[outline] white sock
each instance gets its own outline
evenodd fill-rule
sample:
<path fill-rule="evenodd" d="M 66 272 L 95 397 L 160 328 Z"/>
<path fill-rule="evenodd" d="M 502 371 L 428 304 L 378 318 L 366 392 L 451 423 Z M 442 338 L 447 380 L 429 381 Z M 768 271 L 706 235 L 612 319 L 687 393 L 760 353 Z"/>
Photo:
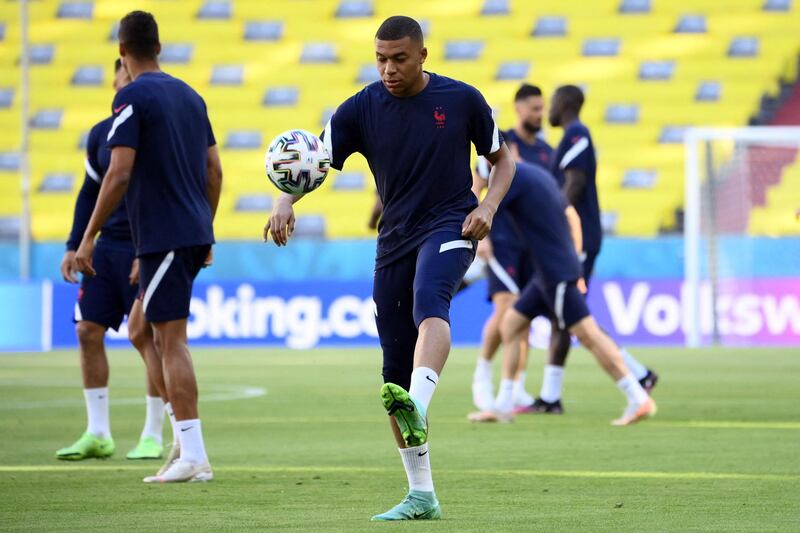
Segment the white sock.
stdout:
<path fill-rule="evenodd" d="M 525 389 L 527 373 L 524 371 L 518 372 L 513 385 L 513 393 L 515 397 L 521 393 L 525 393 Z"/>
<path fill-rule="evenodd" d="M 618 381 L 616 383 L 618 387 L 625 395 L 628 401 L 629 405 L 642 405 L 647 401 L 649 397 L 633 374 L 629 373 Z"/>
<path fill-rule="evenodd" d="M 484 381 L 492 381 L 492 361 L 487 360 L 480 356 L 477 361 L 473 379 L 475 382 Z"/>
<path fill-rule="evenodd" d="M 429 492 L 434 492 L 430 462 L 430 457 L 428 451 L 428 442 L 420 446 L 402 449 L 398 449 L 402 459 L 407 476 L 409 486 L 409 490 L 415 490 Z"/>
<path fill-rule="evenodd" d="M 498 412 L 507 413 L 512 412 L 514 407 L 513 400 L 513 392 L 514 384 L 513 380 L 505 378 L 501 380 L 495 404 L 495 408 Z"/>
<path fill-rule="evenodd" d="M 431 369 L 426 367 L 418 367 L 413 370 L 411 377 L 411 383 L 409 391 L 409 395 L 422 405 L 427 412 L 427 410 L 439 379 L 437 373 Z"/>
<path fill-rule="evenodd" d="M 550 403 L 560 400 L 562 393 L 563 383 L 564 367 L 549 364 L 545 366 L 543 380 L 539 398 Z"/>
<path fill-rule="evenodd" d="M 625 364 L 637 380 L 641 380 L 646 376 L 648 372 L 647 368 L 643 365 L 637 360 L 624 348 L 620 348 L 621 353 Z"/>
<path fill-rule="evenodd" d="M 179 434 L 180 432 L 177 426 L 177 422 L 171 405 L 171 401 L 164 404 L 164 409 L 167 414 L 170 421 L 173 437 L 173 445 L 179 443 Z"/>
<path fill-rule="evenodd" d="M 164 438 L 162 437 L 165 406 L 163 400 L 159 397 L 146 396 L 146 417 L 144 426 L 140 438 L 150 437 L 154 439 L 161 445 Z"/>
<path fill-rule="evenodd" d="M 111 437 L 109 419 L 109 391 L 108 387 L 84 389 L 84 394 L 86 406 L 88 424 L 87 425 L 87 431 L 102 438 L 106 438 Z"/>
<path fill-rule="evenodd" d="M 208 459 L 206 452 L 202 435 L 201 423 L 199 419 L 177 421 L 176 423 L 179 430 L 180 450 L 180 459 L 195 464 L 207 463 Z"/>

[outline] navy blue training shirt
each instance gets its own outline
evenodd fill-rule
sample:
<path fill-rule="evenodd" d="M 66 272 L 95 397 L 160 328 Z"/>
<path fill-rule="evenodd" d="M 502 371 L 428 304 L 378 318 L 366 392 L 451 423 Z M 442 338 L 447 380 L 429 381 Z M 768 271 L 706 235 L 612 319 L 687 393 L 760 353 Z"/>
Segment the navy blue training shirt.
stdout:
<path fill-rule="evenodd" d="M 409 98 L 398 98 L 389 93 L 381 81 L 374 82 L 341 104 L 327 125 L 322 137 L 331 157 L 333 167 L 340 170 L 348 156 L 357 151 L 364 155 L 374 176 L 384 210 L 380 223 L 375 268 L 383 267 L 413 250 L 430 234 L 438 230 L 460 231 L 465 218 L 479 203 L 471 191 L 470 144 L 474 144 L 479 155 L 487 155 L 500 149 L 503 139 L 494 122 L 490 108 L 478 89 L 459 81 L 430 73 L 429 82 L 421 92 Z"/>
<path fill-rule="evenodd" d="M 516 144 L 521 158 L 528 163 L 537 165 L 549 171 L 553 151 L 552 147 L 545 141 L 537 136 L 534 144 L 529 144 L 519 137 L 512 128 L 502 134 L 507 144 Z M 524 249 L 524 244 L 519 240 L 516 225 L 510 216 L 504 211 L 498 210 L 493 221 L 489 237 L 494 245 L 520 250 Z"/>
<path fill-rule="evenodd" d="M 581 219 L 584 250 L 588 252 L 599 252 L 602 240 L 602 231 L 596 181 L 597 162 L 593 143 L 588 128 L 577 119 L 565 127 L 564 135 L 557 149 L 553 162 L 553 172 L 562 188 L 565 182 L 565 169 L 575 169 L 581 171 L 586 177 L 586 183 L 583 191 L 574 207 L 577 211 Z"/>
<path fill-rule="evenodd" d="M 548 170 L 551 168 L 553 149 L 546 141 L 538 136 L 536 136 L 533 144 L 529 144 L 518 135 L 513 128 L 503 133 L 507 144 L 515 144 L 522 160 L 528 163 L 538 165 Z"/>
<path fill-rule="evenodd" d="M 548 286 L 564 281 L 577 281 L 582 275 L 582 267 L 578 259 L 565 213 L 567 202 L 550 174 L 539 166 L 522 163 L 517 163 L 515 176 L 509 189 L 498 210 L 503 209 L 512 216 L 519 228 L 521 238 L 531 252 L 537 275 Z"/>
<path fill-rule="evenodd" d="M 130 183 L 126 197 L 132 232 L 138 255 L 172 250 L 192 246 L 205 245 L 214 243 L 211 211 L 207 196 L 207 166 L 208 148 L 216 144 L 203 99 L 186 83 L 163 72 L 147 72 L 138 76 L 136 80 L 118 92 L 113 104 L 114 120 L 108 135 L 108 147 L 124 146 L 137 150 Z"/>
<path fill-rule="evenodd" d="M 85 162 L 85 178 L 76 200 L 73 222 L 67 245 L 67 250 L 76 251 L 79 246 L 94 209 L 99 194 L 101 183 L 110 164 L 110 152 L 106 145 L 106 138 L 114 117 L 109 117 L 92 127 L 87 138 L 87 150 Z M 125 201 L 124 197 L 116 209 L 101 228 L 100 240 L 124 243 L 131 247 L 131 233 Z"/>

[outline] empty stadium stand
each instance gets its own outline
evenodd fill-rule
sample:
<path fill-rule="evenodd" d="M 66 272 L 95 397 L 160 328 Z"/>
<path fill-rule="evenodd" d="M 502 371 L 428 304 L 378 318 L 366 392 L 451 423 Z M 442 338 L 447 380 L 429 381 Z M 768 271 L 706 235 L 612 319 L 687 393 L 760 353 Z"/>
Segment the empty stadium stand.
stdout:
<path fill-rule="evenodd" d="M 675 226 L 675 213 L 683 198 L 683 130 L 692 125 L 743 126 L 757 113 L 762 97 L 797 79 L 800 18 L 799 3 L 785 0 L 604 0 L 565 2 L 561 0 L 440 0 L 403 4 L 402 12 L 423 21 L 429 53 L 427 68 L 477 85 L 497 112 L 498 125 L 507 129 L 514 121 L 512 95 L 521 80 L 537 83 L 548 97 L 559 84 L 574 83 L 586 88 L 585 118 L 598 146 L 600 198 L 608 230 L 617 234 L 650 236 Z M 163 69 L 193 85 L 206 99 L 221 148 L 226 181 L 216 226 L 219 239 L 259 239 L 271 200 L 277 193 L 264 176 L 263 151 L 272 138 L 283 130 L 297 127 L 319 132 L 337 104 L 377 77 L 372 66 L 372 39 L 380 21 L 399 10 L 397 2 L 349 0 L 280 0 L 182 1 L 142 0 L 135 7 L 152 11 L 160 22 Z M 117 21 L 133 5 L 111 0 L 77 1 L 40 0 L 30 3 L 32 222 L 35 240 L 63 240 L 68 230 L 74 198 L 82 180 L 82 142 L 89 128 L 109 113 Z M 20 107 L 19 81 L 20 39 L 18 2 L 0 2 L 0 217 L 4 235 L 13 235 L 21 208 L 19 191 Z M 366 224 L 374 189 L 366 162 L 359 156 L 349 159 L 347 173 L 331 176 L 323 187 L 298 205 L 298 227 L 305 236 L 343 238 L 369 236 Z M 763 189 L 751 226 L 759 231 L 800 233 L 800 225 L 776 222 L 800 195 L 800 165 L 784 160 L 779 173 Z M 550 143 L 557 144 L 561 130 L 546 130 Z"/>

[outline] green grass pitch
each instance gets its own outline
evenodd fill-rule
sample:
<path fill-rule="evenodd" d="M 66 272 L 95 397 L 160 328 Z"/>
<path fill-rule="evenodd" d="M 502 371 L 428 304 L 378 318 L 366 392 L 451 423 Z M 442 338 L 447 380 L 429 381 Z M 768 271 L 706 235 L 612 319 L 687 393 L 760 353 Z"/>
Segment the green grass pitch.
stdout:
<path fill-rule="evenodd" d="M 0 356 L 0 530 L 234 531 L 276 529 L 304 531 L 377 531 L 415 527 L 433 531 L 785 531 L 800 530 L 800 354 L 797 350 L 684 349 L 639 349 L 634 353 L 661 373 L 662 380 L 654 395 L 661 409 L 656 419 L 630 428 L 613 428 L 608 423 L 622 411 L 624 399 L 584 350 L 574 351 L 567 372 L 564 417 L 526 415 L 507 425 L 470 425 L 465 418 L 471 409 L 470 384 L 476 350 L 454 349 L 430 409 L 432 466 L 445 520 L 435 524 L 374 524 L 368 518 L 393 506 L 405 495 L 405 477 L 378 398 L 380 355 L 375 349 L 293 351 L 283 350 L 193 350 L 201 391 L 201 419 L 216 479 L 206 484 L 147 486 L 140 479 L 156 470 L 159 463 L 126 461 L 123 456 L 137 440 L 144 414 L 144 373 L 134 351 L 111 351 L 111 421 L 118 454 L 110 460 L 65 464 L 54 460 L 54 450 L 72 442 L 86 428 L 76 353 Z M 539 390 L 541 352 L 533 352 L 528 389 Z"/>

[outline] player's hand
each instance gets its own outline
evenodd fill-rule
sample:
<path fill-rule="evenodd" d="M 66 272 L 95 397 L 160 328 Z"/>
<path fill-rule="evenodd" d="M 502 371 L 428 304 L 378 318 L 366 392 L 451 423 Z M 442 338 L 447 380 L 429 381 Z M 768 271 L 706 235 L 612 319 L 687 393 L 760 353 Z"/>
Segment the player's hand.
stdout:
<path fill-rule="evenodd" d="M 213 252 L 213 245 L 209 250 L 209 252 L 204 262 L 203 267 L 204 268 L 206 268 L 212 266 L 213 262 L 214 253 Z"/>
<path fill-rule="evenodd" d="M 263 236 L 264 242 L 268 242 L 270 234 L 273 241 L 279 246 L 285 246 L 294 230 L 295 224 L 295 217 L 293 207 L 291 201 L 282 199 L 284 198 L 280 196 L 264 229 Z"/>
<path fill-rule="evenodd" d="M 132 264 L 131 270 L 129 276 L 129 281 L 130 285 L 137 285 L 139 282 L 139 259 L 135 258 Z"/>
<path fill-rule="evenodd" d="M 95 276 L 96 272 L 93 268 L 92 261 L 95 245 L 94 238 L 90 239 L 84 238 L 81 243 L 75 255 L 75 262 L 77 270 L 88 276 Z"/>
<path fill-rule="evenodd" d="M 64 253 L 60 267 L 60 270 L 63 280 L 70 283 L 78 283 L 77 270 L 75 263 L 75 251 L 69 250 Z"/>
<path fill-rule="evenodd" d="M 490 238 L 485 238 L 479 242 L 477 248 L 477 256 L 487 262 L 493 255 L 493 247 Z"/>
<path fill-rule="evenodd" d="M 585 279 L 581 276 L 576 283 L 576 285 L 579 291 L 584 295 L 588 293 L 588 288 L 586 284 Z"/>
<path fill-rule="evenodd" d="M 465 237 L 480 240 L 487 236 L 490 231 L 494 214 L 494 210 L 490 209 L 487 205 L 481 204 L 467 216 L 462 226 L 462 236 Z"/>

